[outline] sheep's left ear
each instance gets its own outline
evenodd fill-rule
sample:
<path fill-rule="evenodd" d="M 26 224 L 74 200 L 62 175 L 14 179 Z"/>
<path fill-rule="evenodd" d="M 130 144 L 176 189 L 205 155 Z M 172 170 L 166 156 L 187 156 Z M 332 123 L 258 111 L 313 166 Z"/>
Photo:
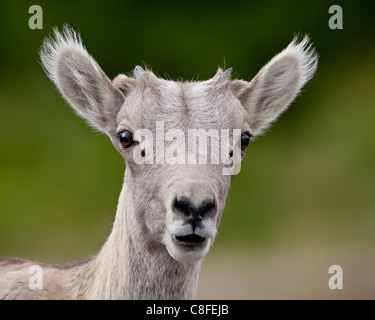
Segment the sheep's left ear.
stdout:
<path fill-rule="evenodd" d="M 83 45 L 79 36 L 73 30 L 65 26 L 61 33 L 55 28 L 53 37 L 45 39 L 41 52 L 41 56 L 42 64 L 48 75 L 58 88 L 62 95 L 78 115 L 85 119 L 96 128 L 110 136 L 114 134 L 116 130 L 116 121 L 117 115 L 125 99 L 121 91 L 115 87 L 97 63 L 86 50 Z"/>
<path fill-rule="evenodd" d="M 288 47 L 278 54 L 268 63 L 261 69 L 251 82 L 236 80 L 232 81 L 232 90 L 248 113 L 250 117 L 250 127 L 255 135 L 259 135 L 273 123 L 283 111 L 285 111 L 290 104 L 298 94 L 305 83 L 313 77 L 317 67 L 317 55 L 309 44 L 309 40 L 307 36 L 300 42 L 295 38 Z"/>

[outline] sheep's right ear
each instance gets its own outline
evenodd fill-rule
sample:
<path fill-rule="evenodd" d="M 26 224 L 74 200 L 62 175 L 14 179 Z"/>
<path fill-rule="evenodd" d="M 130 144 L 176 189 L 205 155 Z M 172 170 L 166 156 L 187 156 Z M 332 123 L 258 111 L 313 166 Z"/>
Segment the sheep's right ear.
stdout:
<path fill-rule="evenodd" d="M 42 64 L 48 76 L 52 80 L 63 96 L 78 114 L 99 130 L 109 135 L 115 133 L 116 129 L 116 117 L 124 101 L 124 96 L 120 90 L 112 85 L 111 81 L 105 74 L 95 60 L 91 57 L 82 44 L 80 37 L 71 28 L 65 27 L 61 33 L 55 28 L 51 38 L 46 38 L 40 53 Z"/>

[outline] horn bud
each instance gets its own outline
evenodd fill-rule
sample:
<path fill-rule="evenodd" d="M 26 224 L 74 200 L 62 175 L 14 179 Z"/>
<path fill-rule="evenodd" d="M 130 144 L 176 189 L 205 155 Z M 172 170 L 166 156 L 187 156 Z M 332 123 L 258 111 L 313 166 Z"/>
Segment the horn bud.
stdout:
<path fill-rule="evenodd" d="M 134 70 L 133 73 L 134 78 L 139 79 L 146 78 L 146 79 L 148 78 L 148 74 L 141 66 L 137 65 Z"/>
<path fill-rule="evenodd" d="M 231 76 L 233 69 L 231 68 L 229 68 L 223 72 L 220 76 L 219 80 L 220 82 L 229 81 L 231 80 Z"/>

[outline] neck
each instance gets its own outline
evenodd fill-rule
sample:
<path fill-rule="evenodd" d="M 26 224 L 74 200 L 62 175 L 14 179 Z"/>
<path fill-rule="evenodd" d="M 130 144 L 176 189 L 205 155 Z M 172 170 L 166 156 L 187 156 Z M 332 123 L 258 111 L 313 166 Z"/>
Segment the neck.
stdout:
<path fill-rule="evenodd" d="M 151 242 L 148 237 L 130 223 L 131 218 L 139 214 L 132 204 L 131 197 L 125 195 L 129 195 L 127 185 L 125 181 L 120 196 L 113 229 L 108 239 L 97 256 L 86 265 L 81 267 L 88 278 L 86 290 L 87 298 L 98 299 L 191 299 L 195 297 L 201 262 L 185 263 L 178 262 L 171 257 L 163 244 Z"/>

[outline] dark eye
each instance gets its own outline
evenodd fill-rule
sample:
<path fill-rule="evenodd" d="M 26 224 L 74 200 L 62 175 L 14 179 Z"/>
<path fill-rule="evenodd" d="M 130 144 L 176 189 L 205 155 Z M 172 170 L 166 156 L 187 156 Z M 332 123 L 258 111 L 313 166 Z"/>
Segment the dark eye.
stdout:
<path fill-rule="evenodd" d="M 243 133 L 241 136 L 241 150 L 244 151 L 246 150 L 250 143 L 251 137 L 252 136 L 248 133 Z"/>
<path fill-rule="evenodd" d="M 133 139 L 133 134 L 129 131 L 126 130 L 119 133 L 119 140 L 123 148 L 126 148 L 124 149 L 131 147 L 135 142 Z"/>

